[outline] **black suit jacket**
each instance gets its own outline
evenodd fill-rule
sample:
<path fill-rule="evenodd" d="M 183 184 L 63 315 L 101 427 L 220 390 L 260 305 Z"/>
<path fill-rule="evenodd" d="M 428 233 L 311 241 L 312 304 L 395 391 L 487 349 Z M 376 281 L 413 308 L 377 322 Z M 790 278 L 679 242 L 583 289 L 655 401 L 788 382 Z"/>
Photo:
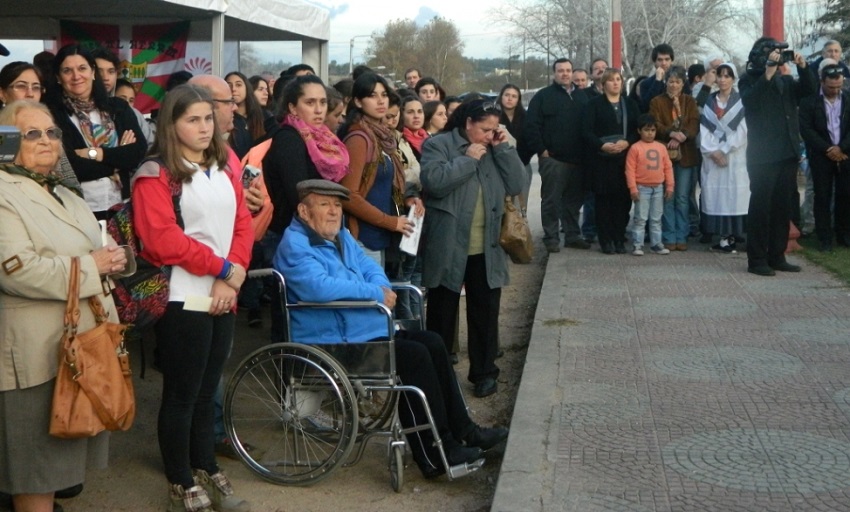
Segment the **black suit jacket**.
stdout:
<path fill-rule="evenodd" d="M 800 101 L 803 97 L 815 94 L 817 89 L 810 72 L 803 69 L 799 72 L 799 83 L 789 76 L 782 76 L 778 71 L 769 81 L 764 74 L 754 76 L 745 73 L 739 84 L 748 130 L 747 163 L 757 165 L 770 164 L 800 157 L 800 135 L 797 109 Z"/>
<path fill-rule="evenodd" d="M 805 143 L 809 162 L 812 167 L 824 169 L 830 167 L 834 167 L 835 163 L 826 156 L 826 152 L 833 145 L 827 126 L 827 117 L 823 97 L 819 92 L 801 100 L 799 108 L 799 122 L 801 135 Z M 850 95 L 842 92 L 842 101 L 840 117 L 840 140 L 838 146 L 844 153 L 850 155 Z M 850 161 L 844 161 L 841 169 L 850 169 Z"/>

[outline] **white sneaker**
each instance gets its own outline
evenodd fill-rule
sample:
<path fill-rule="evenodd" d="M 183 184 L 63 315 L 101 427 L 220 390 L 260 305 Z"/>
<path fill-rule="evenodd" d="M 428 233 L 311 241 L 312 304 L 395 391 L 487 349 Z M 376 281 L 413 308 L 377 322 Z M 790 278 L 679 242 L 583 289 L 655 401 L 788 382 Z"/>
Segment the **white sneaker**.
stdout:
<path fill-rule="evenodd" d="M 643 256 L 644 254 L 644 252 L 642 248 L 640 247 L 635 247 L 635 248 L 632 252 L 633 255 L 636 256 Z"/>
<path fill-rule="evenodd" d="M 651 249 L 654 254 L 661 255 L 669 255 L 671 251 L 663 246 L 663 245 L 659 244 L 658 245 L 651 247 Z"/>

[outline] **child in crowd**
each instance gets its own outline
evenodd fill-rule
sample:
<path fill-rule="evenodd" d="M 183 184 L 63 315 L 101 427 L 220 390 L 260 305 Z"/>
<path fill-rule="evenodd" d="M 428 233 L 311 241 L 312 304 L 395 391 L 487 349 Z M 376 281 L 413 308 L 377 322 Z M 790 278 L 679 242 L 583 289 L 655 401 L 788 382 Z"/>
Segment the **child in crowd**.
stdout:
<path fill-rule="evenodd" d="M 644 256 L 643 245 L 646 223 L 649 219 L 650 249 L 655 254 L 665 255 L 671 253 L 661 242 L 661 222 L 665 200 L 669 200 L 672 196 L 674 189 L 673 167 L 666 148 L 662 143 L 655 141 L 656 131 L 654 116 L 645 113 L 638 118 L 638 131 L 641 139 L 630 147 L 626 161 L 626 181 L 635 207 L 634 212 L 632 239 L 634 245 L 633 256 Z"/>

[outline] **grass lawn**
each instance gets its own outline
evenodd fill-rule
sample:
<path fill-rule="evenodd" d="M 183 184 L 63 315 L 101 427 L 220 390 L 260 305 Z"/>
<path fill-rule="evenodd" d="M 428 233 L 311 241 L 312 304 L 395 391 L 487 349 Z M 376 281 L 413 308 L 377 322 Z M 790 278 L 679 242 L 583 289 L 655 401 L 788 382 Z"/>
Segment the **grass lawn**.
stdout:
<path fill-rule="evenodd" d="M 837 276 L 846 283 L 850 285 L 850 248 L 836 246 L 831 252 L 825 253 L 819 251 L 820 244 L 814 234 L 797 240 L 804 249 L 799 253 L 809 260 L 821 266 Z"/>

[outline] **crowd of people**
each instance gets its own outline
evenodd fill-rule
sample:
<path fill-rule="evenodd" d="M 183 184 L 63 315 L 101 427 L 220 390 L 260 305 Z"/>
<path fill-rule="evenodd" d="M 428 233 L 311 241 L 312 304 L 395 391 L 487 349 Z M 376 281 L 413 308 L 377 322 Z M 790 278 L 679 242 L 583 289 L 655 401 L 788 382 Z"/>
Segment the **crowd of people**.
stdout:
<path fill-rule="evenodd" d="M 824 252 L 850 245 L 850 107 L 843 82 L 850 76 L 837 41 L 827 42 L 821 58 L 809 65 L 798 52 L 789 57 L 780 43 L 766 37 L 755 42 L 744 70 L 718 57 L 688 68 L 676 64 L 673 48 L 663 43 L 651 51 L 655 72 L 627 90 L 623 72 L 596 58 L 585 71 L 564 57 L 553 62 L 553 84 L 536 91 L 525 109 L 521 88 L 507 83 L 494 98 L 475 93 L 451 97 L 438 81 L 411 67 L 399 88 L 363 65 L 329 88 L 306 63 L 280 72 L 249 77 L 235 70 L 222 77 L 175 72 L 154 120 L 134 109 L 134 84 L 118 78 L 119 60 L 107 50 L 65 45 L 43 67 L 19 60 L 0 69 L 0 124 L 18 127 L 22 143 L 13 163 L 0 166 L 0 326 L 0 491 L 19 512 L 60 510 L 54 499 L 81 492 L 87 459 L 104 461 L 109 435 L 73 441 L 50 438 L 47 428 L 71 257 L 81 257 L 83 298 L 99 295 L 112 321 L 118 321 L 107 283 L 127 265 L 126 255 L 102 237 L 97 221 L 109 219 L 115 206 L 132 197 L 135 225 L 146 260 L 171 268 L 168 308 L 155 329 L 163 388 L 157 428 L 171 511 L 250 510 L 250 503 L 238 497 L 214 458 L 228 449 L 219 403 L 223 369 L 233 342 L 237 302 L 246 310 L 250 327 L 262 326 L 262 284 L 246 279 L 248 269 L 274 266 L 289 280 L 288 297 L 272 297 L 270 342 L 366 342 L 382 338 L 379 323 L 358 313 L 294 312 L 288 326 L 281 302 L 373 299 L 395 308 L 397 318 L 416 318 L 424 309 L 416 296 L 391 291 L 391 280 L 406 281 L 427 290 L 426 332 L 396 334 L 399 377 L 424 389 L 452 464 L 471 462 L 507 437 L 508 429 L 478 427 L 464 408 L 452 364 L 457 362 L 459 298 L 466 294 L 468 379 L 477 398 L 497 393 L 501 289 L 509 284 L 509 266 L 498 241 L 506 198 L 526 216 L 534 155 L 540 171 L 543 244 L 549 253 L 598 247 L 602 253 L 644 255 L 644 243 L 654 255 L 686 250 L 693 235 L 720 253 L 734 253 L 746 242 L 749 272 L 763 276 L 801 270 L 784 259 L 790 222 L 802 223 L 795 177 L 803 157 L 809 160 L 814 231 Z M 445 473 L 428 432 L 408 437 L 415 460 L 426 478 Z M 401 413 L 402 424 L 411 425 L 423 414 L 411 402 Z M 418 250 L 400 251 L 401 239 L 422 230 Z M 208 308 L 186 307 L 199 297 L 209 298 Z M 94 324 L 91 312 L 82 311 L 81 328 Z"/>

